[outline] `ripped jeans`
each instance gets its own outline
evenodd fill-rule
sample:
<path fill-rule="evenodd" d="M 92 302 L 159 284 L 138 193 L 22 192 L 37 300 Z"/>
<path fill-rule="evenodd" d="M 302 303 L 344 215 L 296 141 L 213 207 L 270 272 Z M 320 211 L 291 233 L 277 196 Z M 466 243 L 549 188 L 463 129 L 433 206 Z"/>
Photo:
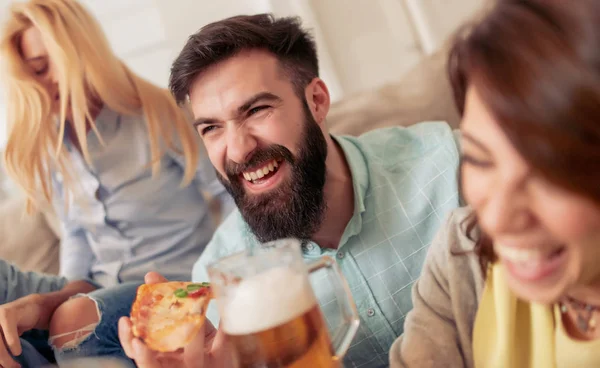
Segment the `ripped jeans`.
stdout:
<path fill-rule="evenodd" d="M 100 289 L 79 297 L 90 297 L 98 305 L 99 323 L 81 331 L 82 335 L 89 335 L 71 346 L 53 350 L 49 341 L 49 332 L 44 330 L 33 330 L 23 333 L 20 339 L 22 347 L 22 354 L 13 358 L 23 367 L 30 367 L 34 368 L 45 367 L 57 360 L 61 367 L 136 367 L 125 355 L 118 338 L 118 321 L 120 317 L 129 315 L 131 306 L 136 294 L 136 289 L 142 282 L 124 284 L 104 289 Z M 60 290 L 67 284 L 68 280 L 57 276 L 33 272 L 23 272 L 10 263 L 0 259 L 0 305 L 11 302 L 24 296 L 36 293 L 47 293 Z"/>
<path fill-rule="evenodd" d="M 99 319 L 98 323 L 83 328 L 79 330 L 81 337 L 76 337 L 72 342 L 59 349 L 54 349 L 56 359 L 61 367 L 72 361 L 86 362 L 86 358 L 111 358 L 120 363 L 118 367 L 135 367 L 134 363 L 125 354 L 118 338 L 118 321 L 121 317 L 129 315 L 136 293 L 137 288 L 143 282 L 129 282 L 108 288 L 96 290 L 88 294 L 79 295 L 74 297 L 88 297 L 96 303 Z M 50 345 L 59 336 L 52 336 L 49 341 Z M 80 365 L 71 364 L 75 367 Z"/>

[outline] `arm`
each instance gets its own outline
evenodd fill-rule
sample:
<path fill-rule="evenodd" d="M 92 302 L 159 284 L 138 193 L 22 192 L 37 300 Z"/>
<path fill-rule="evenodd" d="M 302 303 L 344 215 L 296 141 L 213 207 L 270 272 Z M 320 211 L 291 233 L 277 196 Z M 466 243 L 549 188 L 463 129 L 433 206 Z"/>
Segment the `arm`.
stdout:
<path fill-rule="evenodd" d="M 471 334 L 483 282 L 477 261 L 472 252 L 474 244 L 461 233 L 461 224 L 468 213 L 464 208 L 453 212 L 444 227 L 434 240 L 430 248 L 420 277 L 413 287 L 413 308 L 407 315 L 404 333 L 393 345 L 390 352 L 390 367 L 472 367 Z"/>

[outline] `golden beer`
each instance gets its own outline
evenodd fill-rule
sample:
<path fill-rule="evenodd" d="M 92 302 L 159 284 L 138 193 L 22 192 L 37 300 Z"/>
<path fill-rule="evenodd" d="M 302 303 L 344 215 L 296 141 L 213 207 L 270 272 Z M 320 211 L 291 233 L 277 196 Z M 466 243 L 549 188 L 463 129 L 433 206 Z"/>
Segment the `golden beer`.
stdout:
<path fill-rule="evenodd" d="M 227 334 L 227 340 L 235 352 L 237 362 L 240 368 L 265 367 L 273 368 L 278 367 L 296 368 L 305 367 L 337 367 L 338 363 L 333 358 L 334 354 L 326 326 L 318 306 L 316 304 L 310 310 L 281 325 L 272 328 L 268 330 L 244 335 L 235 335 Z"/>
<path fill-rule="evenodd" d="M 263 368 L 338 367 L 338 363 L 330 339 L 328 329 L 306 275 L 289 268 L 277 267 L 241 281 L 232 298 L 227 301 L 223 316 L 222 326 L 234 355 L 234 360 L 240 368 Z"/>
<path fill-rule="evenodd" d="M 335 260 L 327 255 L 307 263 L 302 256 L 300 239 L 281 239 L 273 242 L 254 246 L 223 258 L 207 267 L 220 315 L 219 329 L 225 334 L 226 351 L 235 368 L 326 368 L 341 367 L 341 361 L 350 346 L 359 326 L 359 317 L 349 288 Z M 309 276 L 320 270 L 327 272 L 317 279 L 319 284 L 326 283 L 335 298 L 341 323 L 332 327 L 336 330 L 335 339 L 331 339 L 329 330 L 316 298 Z"/>

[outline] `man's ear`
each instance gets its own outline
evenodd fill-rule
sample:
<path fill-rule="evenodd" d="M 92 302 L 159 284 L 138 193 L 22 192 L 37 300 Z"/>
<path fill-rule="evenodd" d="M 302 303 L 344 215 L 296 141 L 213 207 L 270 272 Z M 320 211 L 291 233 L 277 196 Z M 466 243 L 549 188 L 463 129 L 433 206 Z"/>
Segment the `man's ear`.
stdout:
<path fill-rule="evenodd" d="M 305 97 L 314 119 L 319 125 L 323 125 L 329 110 L 331 101 L 328 89 L 324 81 L 319 78 L 314 78 L 308 85 L 305 90 Z"/>

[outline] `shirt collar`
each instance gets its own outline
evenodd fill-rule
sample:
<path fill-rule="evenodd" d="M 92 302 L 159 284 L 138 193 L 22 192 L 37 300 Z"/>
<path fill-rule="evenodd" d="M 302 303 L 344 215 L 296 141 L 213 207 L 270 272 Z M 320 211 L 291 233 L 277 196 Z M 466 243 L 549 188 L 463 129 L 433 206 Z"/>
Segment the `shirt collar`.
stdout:
<path fill-rule="evenodd" d="M 358 146 L 356 140 L 350 137 L 336 136 L 331 136 L 340 146 L 344 154 L 347 163 L 350 169 L 354 195 L 354 212 L 352 217 L 348 223 L 342 235 L 338 249 L 343 247 L 348 241 L 350 237 L 354 236 L 359 234 L 362 228 L 362 215 L 366 210 L 364 201 L 369 187 L 370 181 L 367 162 L 362 151 Z"/>

